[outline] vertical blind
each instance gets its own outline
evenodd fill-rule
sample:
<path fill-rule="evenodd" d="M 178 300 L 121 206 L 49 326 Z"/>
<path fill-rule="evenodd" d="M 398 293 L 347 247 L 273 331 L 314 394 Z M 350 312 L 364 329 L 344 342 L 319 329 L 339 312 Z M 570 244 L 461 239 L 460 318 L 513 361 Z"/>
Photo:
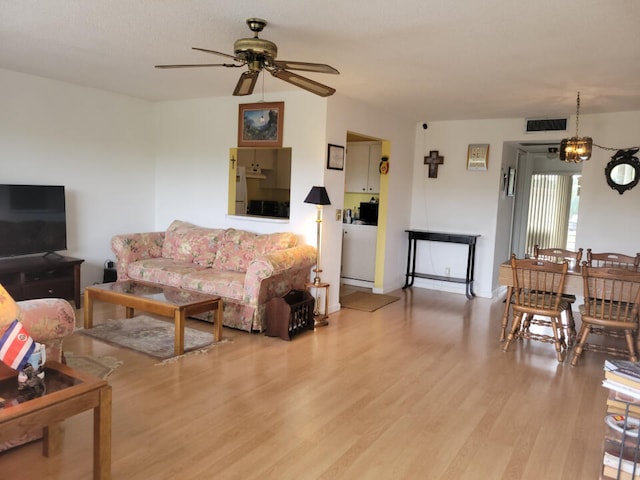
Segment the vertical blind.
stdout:
<path fill-rule="evenodd" d="M 536 244 L 543 248 L 566 248 L 572 186 L 572 177 L 568 175 L 544 174 L 533 174 L 531 182 L 527 234 L 525 252 L 526 256 L 533 256 L 533 251 Z"/>

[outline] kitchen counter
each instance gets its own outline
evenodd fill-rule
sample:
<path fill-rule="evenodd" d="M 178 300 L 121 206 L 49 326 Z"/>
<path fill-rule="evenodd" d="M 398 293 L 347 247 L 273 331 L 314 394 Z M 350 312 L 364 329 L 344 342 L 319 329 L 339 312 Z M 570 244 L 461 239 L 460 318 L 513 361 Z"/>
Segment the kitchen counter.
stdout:
<path fill-rule="evenodd" d="M 341 273 L 341 278 L 360 281 L 373 282 L 375 275 L 376 252 L 377 236 L 377 225 L 355 224 L 343 224 L 342 264 Z"/>

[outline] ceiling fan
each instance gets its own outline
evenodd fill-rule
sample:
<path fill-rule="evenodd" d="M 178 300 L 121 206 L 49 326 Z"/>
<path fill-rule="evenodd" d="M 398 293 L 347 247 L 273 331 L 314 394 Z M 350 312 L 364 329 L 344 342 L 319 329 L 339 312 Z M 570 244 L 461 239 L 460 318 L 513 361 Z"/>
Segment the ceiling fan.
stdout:
<path fill-rule="evenodd" d="M 288 70 L 296 70 L 322 73 L 339 74 L 338 70 L 326 64 L 280 60 L 276 60 L 277 54 L 277 47 L 275 43 L 258 37 L 259 32 L 261 32 L 267 24 L 265 20 L 257 18 L 250 18 L 245 21 L 254 34 L 253 38 L 242 38 L 234 42 L 234 55 L 227 54 L 202 48 L 191 47 L 196 50 L 229 58 L 239 63 L 202 64 L 160 65 L 154 66 L 161 69 L 176 68 L 215 67 L 219 66 L 233 68 L 247 66 L 248 70 L 242 73 L 233 93 L 234 96 L 250 95 L 253 91 L 261 70 L 267 70 L 275 77 L 320 96 L 326 97 L 335 93 L 335 89 L 294 73 Z"/>

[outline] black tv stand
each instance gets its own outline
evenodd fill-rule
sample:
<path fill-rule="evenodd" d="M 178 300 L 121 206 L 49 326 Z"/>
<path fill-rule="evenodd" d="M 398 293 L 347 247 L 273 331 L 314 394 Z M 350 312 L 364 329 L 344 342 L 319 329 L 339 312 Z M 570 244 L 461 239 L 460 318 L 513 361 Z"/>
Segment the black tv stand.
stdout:
<path fill-rule="evenodd" d="M 80 267 L 84 260 L 54 253 L 38 256 L 14 257 L 0 260 L 0 282 L 16 301 L 40 298 L 61 298 L 74 300 L 76 309 L 81 308 L 80 283 Z"/>

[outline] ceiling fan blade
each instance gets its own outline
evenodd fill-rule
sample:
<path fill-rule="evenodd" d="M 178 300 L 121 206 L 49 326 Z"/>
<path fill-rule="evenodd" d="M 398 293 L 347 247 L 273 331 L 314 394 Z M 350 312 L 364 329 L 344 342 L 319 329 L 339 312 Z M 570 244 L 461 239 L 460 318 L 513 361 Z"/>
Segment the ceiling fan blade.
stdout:
<path fill-rule="evenodd" d="M 336 90 L 332 88 L 307 78 L 285 70 L 279 69 L 274 69 L 270 72 L 275 77 L 299 87 L 317 95 L 324 97 L 334 94 Z"/>
<path fill-rule="evenodd" d="M 245 63 L 243 60 L 236 56 L 220 52 L 202 48 L 196 47 L 192 47 L 193 50 L 195 50 L 203 52 L 217 55 L 227 57 L 239 62 Z"/>
<path fill-rule="evenodd" d="M 338 70 L 328 65 L 324 64 L 304 62 L 281 60 L 275 60 L 271 63 L 275 66 L 281 69 L 286 69 L 297 70 L 321 73 L 335 74 L 339 74 Z"/>
<path fill-rule="evenodd" d="M 259 75 L 260 71 L 247 71 L 242 73 L 233 93 L 234 96 L 239 96 L 250 95 L 253 91 Z"/>
<path fill-rule="evenodd" d="M 156 65 L 155 68 L 163 69 L 180 68 L 185 68 L 206 67 L 240 67 L 244 65 L 226 64 L 180 64 L 178 65 Z"/>

